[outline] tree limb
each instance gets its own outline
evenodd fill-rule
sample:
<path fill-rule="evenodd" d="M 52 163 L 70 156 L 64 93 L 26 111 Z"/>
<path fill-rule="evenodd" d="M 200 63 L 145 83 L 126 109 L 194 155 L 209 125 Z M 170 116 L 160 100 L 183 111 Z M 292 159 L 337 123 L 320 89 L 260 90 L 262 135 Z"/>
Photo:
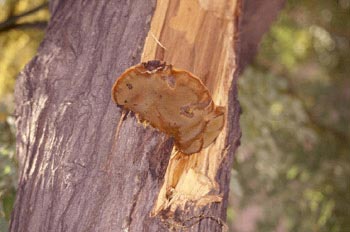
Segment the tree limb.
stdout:
<path fill-rule="evenodd" d="M 9 31 L 7 30 L 16 29 L 33 28 L 37 28 L 42 29 L 46 27 L 47 23 L 47 21 L 39 21 L 27 23 L 17 24 L 16 21 L 24 17 L 32 14 L 38 11 L 47 7 L 48 5 L 48 3 L 46 2 L 36 7 L 21 14 L 15 16 L 11 16 L 7 19 L 4 21 L 0 23 L 0 32 Z"/>
<path fill-rule="evenodd" d="M 5 32 L 14 29 L 23 29 L 36 28 L 42 30 L 44 30 L 45 29 L 47 25 L 47 21 L 34 21 L 36 22 L 31 22 L 18 24 L 14 24 L 3 27 L 0 26 L 0 33 L 3 32 Z"/>

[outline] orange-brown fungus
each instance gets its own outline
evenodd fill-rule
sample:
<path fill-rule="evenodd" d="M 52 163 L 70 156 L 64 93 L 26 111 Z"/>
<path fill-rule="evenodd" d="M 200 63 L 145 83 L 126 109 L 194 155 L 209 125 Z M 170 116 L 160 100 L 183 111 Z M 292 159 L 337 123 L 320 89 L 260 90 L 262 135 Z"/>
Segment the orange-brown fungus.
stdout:
<path fill-rule="evenodd" d="M 199 78 L 186 71 L 176 69 L 157 60 L 139 64 L 128 69 L 118 78 L 113 87 L 112 92 L 113 100 L 119 105 L 136 113 L 140 121 L 147 121 L 152 126 L 169 135 L 174 137 L 176 147 L 182 152 L 186 154 L 190 154 L 198 152 L 212 143 L 216 138 L 224 126 L 224 108 L 215 105 L 208 90 Z"/>

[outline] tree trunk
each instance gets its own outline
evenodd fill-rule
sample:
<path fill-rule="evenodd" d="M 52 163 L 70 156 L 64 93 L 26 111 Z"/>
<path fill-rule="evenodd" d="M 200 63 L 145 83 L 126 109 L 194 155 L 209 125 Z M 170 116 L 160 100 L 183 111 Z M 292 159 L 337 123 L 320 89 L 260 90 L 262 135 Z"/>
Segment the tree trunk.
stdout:
<path fill-rule="evenodd" d="M 50 2 L 51 17 L 44 40 L 36 56 L 26 67 L 18 79 L 16 89 L 17 117 L 17 152 L 21 171 L 17 196 L 9 231 L 168 231 L 172 229 L 183 231 L 223 231 L 226 212 L 230 172 L 234 154 L 239 144 L 240 133 L 239 124 L 240 109 L 237 99 L 237 76 L 251 58 L 261 37 L 281 7 L 283 0 L 265 1 L 210 0 L 206 1 L 188 0 L 168 0 L 160 1 L 128 0 L 115 1 L 55 0 Z M 192 155 L 175 155 L 172 139 L 150 127 L 144 128 L 131 113 L 118 108 L 111 100 L 111 88 L 116 78 L 128 67 L 143 61 L 161 58 L 176 67 L 188 70 L 200 77 L 211 92 L 215 103 L 226 107 L 226 126 L 214 144 L 200 152 Z"/>

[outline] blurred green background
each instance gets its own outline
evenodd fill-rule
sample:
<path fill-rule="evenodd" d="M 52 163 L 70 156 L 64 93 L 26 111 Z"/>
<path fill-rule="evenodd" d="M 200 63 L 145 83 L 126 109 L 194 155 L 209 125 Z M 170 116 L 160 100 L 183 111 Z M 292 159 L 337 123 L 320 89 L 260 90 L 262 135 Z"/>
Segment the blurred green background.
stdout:
<path fill-rule="evenodd" d="M 291 231 L 310 232 L 322 231 L 329 232 L 350 232 L 350 125 L 348 121 L 350 117 L 350 0 L 289 0 L 277 20 L 262 41 L 258 55 L 239 80 L 239 97 L 243 110 L 241 125 L 243 133 L 242 143 L 235 158 L 235 162 L 232 172 L 230 202 L 228 213 L 228 223 L 230 231 L 241 232 L 287 232 Z M 14 108 L 13 93 L 16 76 L 24 66 L 34 55 L 44 35 L 44 27 L 49 17 L 46 1 L 38 0 L 0 0 L 0 231 L 6 231 L 15 196 L 17 181 L 17 166 L 15 158 Z"/>

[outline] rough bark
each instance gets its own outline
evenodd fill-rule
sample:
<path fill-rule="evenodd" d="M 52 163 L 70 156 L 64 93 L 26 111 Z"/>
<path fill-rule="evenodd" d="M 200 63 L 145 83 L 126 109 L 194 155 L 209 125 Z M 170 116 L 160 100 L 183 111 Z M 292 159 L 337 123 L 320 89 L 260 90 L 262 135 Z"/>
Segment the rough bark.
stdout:
<path fill-rule="evenodd" d="M 222 202 L 210 204 L 197 210 L 190 204 L 186 212 L 175 211 L 175 218 L 183 220 L 180 226 L 176 220 L 167 220 L 166 212 L 162 212 L 162 217 L 149 217 L 162 185 L 172 147 L 172 139 L 151 128 L 145 128 L 139 124 L 132 113 L 124 112 L 111 101 L 110 90 L 117 76 L 130 66 L 139 63 L 156 2 L 143 0 L 117 1 L 56 0 L 51 2 L 50 8 L 52 16 L 48 26 L 45 38 L 36 56 L 26 67 L 18 79 L 16 89 L 17 119 L 17 151 L 21 171 L 15 207 L 9 231 L 167 231 L 172 228 L 189 231 L 221 231 L 225 220 L 230 172 L 234 153 L 239 143 L 240 134 L 239 123 L 239 105 L 237 99 L 237 79 L 240 66 L 236 66 L 232 83 L 228 83 L 227 101 L 227 124 L 224 142 L 226 149 L 223 158 L 219 165 L 216 181 L 219 186 L 219 192 L 223 197 Z M 243 66 L 250 57 L 243 55 L 250 49 L 240 43 L 240 32 L 244 27 L 244 23 L 235 29 L 235 63 Z M 241 22 L 248 22 L 253 13 L 246 13 L 248 5 L 259 1 L 250 0 L 237 5 L 235 25 Z M 256 11 L 253 17 L 260 17 L 262 23 L 267 14 L 275 16 L 280 7 L 281 0 L 270 2 L 269 12 Z M 271 21 L 267 20 L 265 26 L 254 39 L 248 40 L 255 47 Z M 213 86 L 215 80 L 211 80 L 207 84 Z M 241 35 L 249 36 L 247 31 Z M 191 70 L 191 63 L 186 67 Z M 216 65 L 223 61 L 218 59 Z M 259 4 L 259 9 L 265 4 Z"/>

